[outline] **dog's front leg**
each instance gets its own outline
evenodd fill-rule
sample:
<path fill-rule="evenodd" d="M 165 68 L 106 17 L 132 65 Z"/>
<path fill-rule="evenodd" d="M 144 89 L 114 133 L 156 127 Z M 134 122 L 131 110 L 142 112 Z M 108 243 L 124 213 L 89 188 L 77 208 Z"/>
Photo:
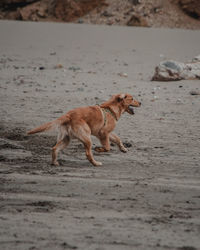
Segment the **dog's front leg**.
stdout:
<path fill-rule="evenodd" d="M 106 152 L 110 151 L 110 147 L 109 134 L 105 133 L 106 134 L 102 134 L 98 136 L 98 138 L 100 141 L 102 145 L 102 147 L 95 147 L 95 151 L 100 152 Z"/>
<path fill-rule="evenodd" d="M 125 153 L 128 151 L 127 148 L 125 148 L 122 142 L 118 136 L 116 134 L 112 133 L 109 135 L 110 140 L 114 143 L 117 144 L 120 150 L 121 151 Z"/>

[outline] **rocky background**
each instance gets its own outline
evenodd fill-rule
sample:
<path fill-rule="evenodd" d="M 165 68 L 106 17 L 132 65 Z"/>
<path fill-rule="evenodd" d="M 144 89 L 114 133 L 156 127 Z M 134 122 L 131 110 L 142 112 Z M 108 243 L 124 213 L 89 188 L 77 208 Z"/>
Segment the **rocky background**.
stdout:
<path fill-rule="evenodd" d="M 29 21 L 45 21 L 68 22 L 88 23 L 95 24 L 118 25 L 138 26 L 151 27 L 158 27 L 179 28 L 196 29 L 200 28 L 200 0 L 120 0 L 1 0 L 0 5 L 0 19 L 5 19 Z"/>

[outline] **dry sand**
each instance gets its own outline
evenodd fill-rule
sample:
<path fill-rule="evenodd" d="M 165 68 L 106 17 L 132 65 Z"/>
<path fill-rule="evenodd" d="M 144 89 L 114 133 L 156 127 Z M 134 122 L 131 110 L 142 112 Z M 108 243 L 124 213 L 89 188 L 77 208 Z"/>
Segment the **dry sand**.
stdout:
<path fill-rule="evenodd" d="M 190 90 L 200 90 L 199 81 L 157 82 L 150 82 L 156 65 L 163 59 L 172 59 L 184 62 L 199 54 L 200 31 L 96 26 L 69 24 L 15 22 L 0 21 L 0 137 L 0 250 L 67 249 L 96 249 L 100 250 L 145 249 L 176 249 L 189 250 L 200 249 L 200 125 L 200 97 L 190 95 Z M 128 153 L 122 154 L 114 145 L 109 153 L 99 154 L 95 153 L 95 159 L 103 162 L 103 167 L 92 167 L 86 159 L 82 145 L 76 141 L 60 155 L 62 166 L 56 167 L 50 165 L 50 151 L 56 140 L 56 133 L 48 133 L 26 137 L 27 130 L 60 116 L 72 108 L 100 103 L 108 99 L 110 95 L 122 92 L 129 92 L 142 102 L 142 108 L 137 108 L 134 117 L 124 113 L 117 125 L 116 131 L 129 148 Z M 99 142 L 94 138 L 94 145 Z"/>

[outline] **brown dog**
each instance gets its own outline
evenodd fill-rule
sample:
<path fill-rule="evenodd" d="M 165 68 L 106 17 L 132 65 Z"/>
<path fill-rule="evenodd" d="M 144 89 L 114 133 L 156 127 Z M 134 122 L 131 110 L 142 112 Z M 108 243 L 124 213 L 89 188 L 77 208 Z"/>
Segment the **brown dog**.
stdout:
<path fill-rule="evenodd" d="M 100 141 L 103 147 L 97 147 L 94 149 L 98 152 L 106 152 L 110 150 L 110 141 L 118 145 L 119 149 L 123 152 L 127 152 L 127 150 L 124 146 L 119 137 L 113 133 L 111 133 L 115 127 L 116 123 L 119 119 L 122 113 L 127 112 L 130 114 L 134 114 L 133 107 L 138 107 L 142 104 L 134 99 L 130 94 L 119 94 L 111 97 L 111 99 L 104 103 L 100 105 L 85 107 L 77 108 L 70 111 L 64 115 L 57 119 L 53 121 L 42 125 L 28 132 L 28 134 L 32 134 L 41 132 L 57 128 L 59 131 L 58 136 L 57 143 L 52 149 L 52 164 L 59 166 L 57 159 L 58 152 L 66 147 L 69 143 L 71 139 L 75 138 L 80 140 L 84 145 L 86 152 L 87 159 L 96 167 L 103 164 L 94 160 L 93 155 L 91 150 L 92 144 L 91 139 L 91 135 L 96 136 Z"/>

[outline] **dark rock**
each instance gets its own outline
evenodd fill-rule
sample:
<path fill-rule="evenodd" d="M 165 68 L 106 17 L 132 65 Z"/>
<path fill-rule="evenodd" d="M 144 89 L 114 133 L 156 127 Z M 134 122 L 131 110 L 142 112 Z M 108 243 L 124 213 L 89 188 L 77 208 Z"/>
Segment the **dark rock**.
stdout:
<path fill-rule="evenodd" d="M 112 17 L 113 15 L 114 14 L 110 13 L 106 10 L 100 15 L 107 17 Z"/>
<path fill-rule="evenodd" d="M 141 3 L 141 0 L 129 0 L 132 4 L 137 5 Z"/>
<path fill-rule="evenodd" d="M 184 11 L 186 13 L 190 16 L 196 19 L 200 19 L 200 1 L 198 0 L 179 0 L 179 4 L 180 6 Z"/>
<path fill-rule="evenodd" d="M 44 70 L 46 68 L 44 66 L 40 66 L 39 69 L 40 70 Z"/>
<path fill-rule="evenodd" d="M 179 250 L 196 250 L 198 249 L 192 246 L 185 246 L 177 248 Z"/>
<path fill-rule="evenodd" d="M 56 55 L 56 52 L 51 52 L 50 55 Z"/>
<path fill-rule="evenodd" d="M 137 14 L 136 14 L 132 15 L 132 16 L 127 23 L 128 26 L 134 26 L 147 27 L 149 26 L 145 18 Z"/>
<path fill-rule="evenodd" d="M 123 143 L 125 147 L 129 148 L 133 146 L 132 145 L 130 142 L 125 142 Z"/>

